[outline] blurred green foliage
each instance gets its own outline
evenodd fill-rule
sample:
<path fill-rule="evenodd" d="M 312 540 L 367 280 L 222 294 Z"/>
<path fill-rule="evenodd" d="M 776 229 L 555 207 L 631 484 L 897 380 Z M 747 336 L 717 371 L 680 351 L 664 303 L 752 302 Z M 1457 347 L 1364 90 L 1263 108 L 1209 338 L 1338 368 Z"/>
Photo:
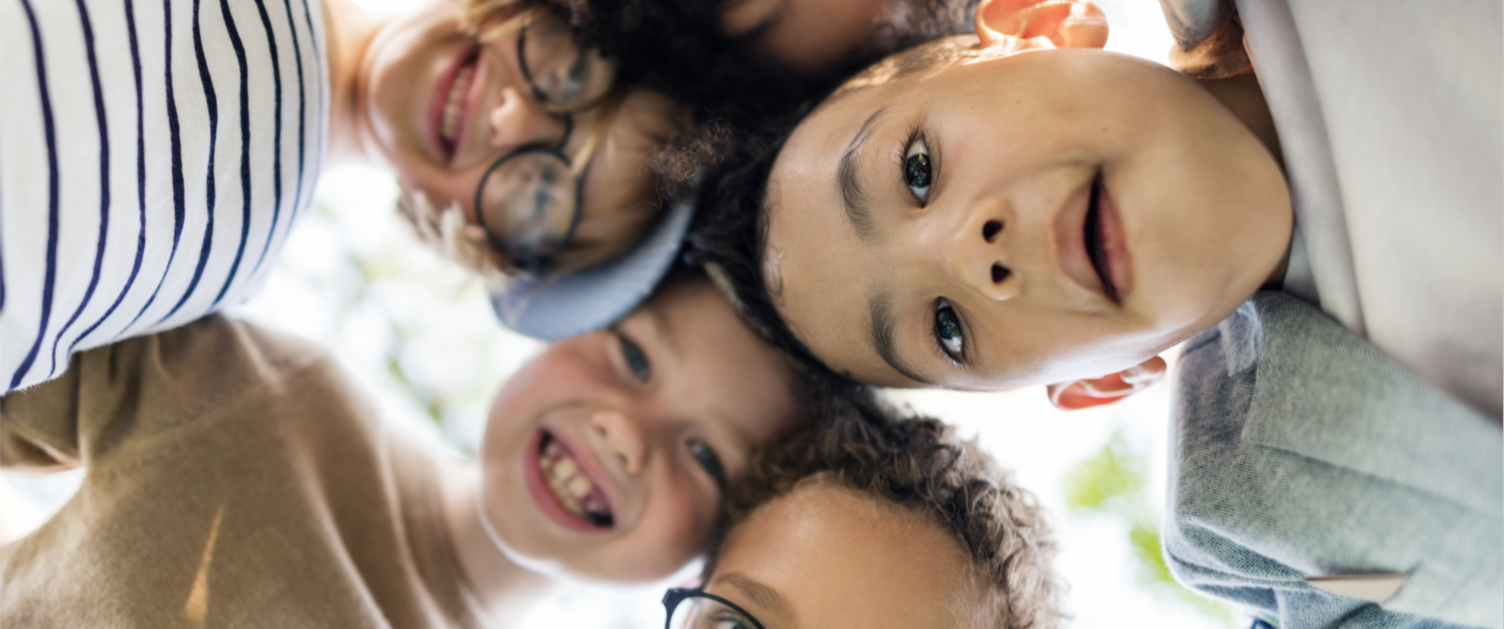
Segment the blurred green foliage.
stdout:
<path fill-rule="evenodd" d="M 1185 605 L 1224 626 L 1235 626 L 1240 616 L 1232 606 L 1201 596 L 1175 583 L 1162 555 L 1160 536 L 1161 516 L 1151 506 L 1145 479 L 1148 468 L 1147 458 L 1134 448 L 1121 429 L 1114 434 L 1097 454 L 1079 464 L 1068 476 L 1065 489 L 1068 511 L 1077 515 L 1104 517 L 1118 520 L 1127 530 L 1130 544 L 1140 569 L 1140 580 L 1147 589 Z"/>

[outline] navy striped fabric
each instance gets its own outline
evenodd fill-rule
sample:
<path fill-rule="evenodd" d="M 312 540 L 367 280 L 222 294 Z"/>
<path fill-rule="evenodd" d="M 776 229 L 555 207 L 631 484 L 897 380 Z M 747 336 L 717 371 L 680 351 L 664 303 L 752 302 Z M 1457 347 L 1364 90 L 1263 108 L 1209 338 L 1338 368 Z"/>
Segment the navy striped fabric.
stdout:
<path fill-rule="evenodd" d="M 308 206 L 324 153 L 329 98 L 322 13 L 316 0 L 0 0 L 0 107 L 4 112 L 0 141 L 0 394 L 47 380 L 65 371 L 72 353 L 125 338 L 173 328 L 245 299 L 260 287 L 294 219 Z"/>

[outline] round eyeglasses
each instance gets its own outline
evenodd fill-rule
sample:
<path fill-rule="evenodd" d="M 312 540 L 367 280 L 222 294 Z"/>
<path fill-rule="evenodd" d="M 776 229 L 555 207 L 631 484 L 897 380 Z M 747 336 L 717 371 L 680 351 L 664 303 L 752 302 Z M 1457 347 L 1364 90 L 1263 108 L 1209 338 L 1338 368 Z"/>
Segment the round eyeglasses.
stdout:
<path fill-rule="evenodd" d="M 673 588 L 668 590 L 662 600 L 667 615 L 665 629 L 764 629 L 763 625 L 750 614 L 735 604 L 721 597 L 696 589 Z"/>
<path fill-rule="evenodd" d="M 568 156 L 563 153 L 574 127 L 572 114 L 592 108 L 610 92 L 616 69 L 593 50 L 581 50 L 564 21 L 552 16 L 529 23 L 519 32 L 517 56 L 522 74 L 536 98 L 548 109 L 564 116 L 566 133 L 557 145 L 527 144 L 499 158 L 485 172 L 475 194 L 476 219 L 491 245 L 508 256 L 518 268 L 531 273 L 548 265 L 568 244 L 580 219 L 582 188 L 589 162 L 575 174 Z"/>

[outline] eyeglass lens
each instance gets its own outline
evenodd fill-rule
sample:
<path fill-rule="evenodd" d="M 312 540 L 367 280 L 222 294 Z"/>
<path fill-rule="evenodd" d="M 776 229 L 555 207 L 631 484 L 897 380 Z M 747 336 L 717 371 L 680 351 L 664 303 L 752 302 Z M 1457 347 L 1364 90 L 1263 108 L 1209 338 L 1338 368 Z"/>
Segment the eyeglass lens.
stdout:
<path fill-rule="evenodd" d="M 614 73 L 612 64 L 604 60 L 593 50 L 583 50 L 578 46 L 567 24 L 558 18 L 549 18 L 531 24 L 524 33 L 523 59 L 533 87 L 540 97 L 552 104 L 566 106 L 577 105 L 593 101 L 606 93 L 611 85 Z"/>
<path fill-rule="evenodd" d="M 517 260 L 554 254 L 571 234 L 577 198 L 575 179 L 568 165 L 554 153 L 543 151 L 530 151 L 516 154 L 493 168 L 482 183 L 481 202 L 486 226 L 495 233 L 508 234 L 507 253 Z"/>
<path fill-rule="evenodd" d="M 692 596 L 679 602 L 675 609 L 668 625 L 668 629 L 757 629 L 759 625 L 742 613 L 715 600 L 698 596 Z"/>

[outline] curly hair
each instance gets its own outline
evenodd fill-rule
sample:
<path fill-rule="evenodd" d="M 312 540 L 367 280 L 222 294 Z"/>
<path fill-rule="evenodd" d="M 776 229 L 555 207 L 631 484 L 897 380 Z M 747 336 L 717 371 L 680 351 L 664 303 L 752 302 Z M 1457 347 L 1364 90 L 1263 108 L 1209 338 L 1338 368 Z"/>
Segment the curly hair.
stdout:
<path fill-rule="evenodd" d="M 1056 545 L 1046 516 L 1031 493 L 1015 484 L 1012 476 L 972 442 L 959 440 L 951 427 L 929 416 L 896 420 L 892 408 L 852 406 L 838 396 L 827 402 L 824 418 L 788 440 L 760 453 L 744 481 L 729 492 L 718 524 L 709 543 L 703 582 L 715 572 L 717 559 L 735 530 L 761 506 L 786 494 L 812 479 L 828 480 L 882 502 L 928 517 L 965 549 L 987 593 L 981 610 L 982 626 L 1042 629 L 1058 628 L 1064 616 L 1060 604 L 1064 588 L 1051 568 Z"/>

